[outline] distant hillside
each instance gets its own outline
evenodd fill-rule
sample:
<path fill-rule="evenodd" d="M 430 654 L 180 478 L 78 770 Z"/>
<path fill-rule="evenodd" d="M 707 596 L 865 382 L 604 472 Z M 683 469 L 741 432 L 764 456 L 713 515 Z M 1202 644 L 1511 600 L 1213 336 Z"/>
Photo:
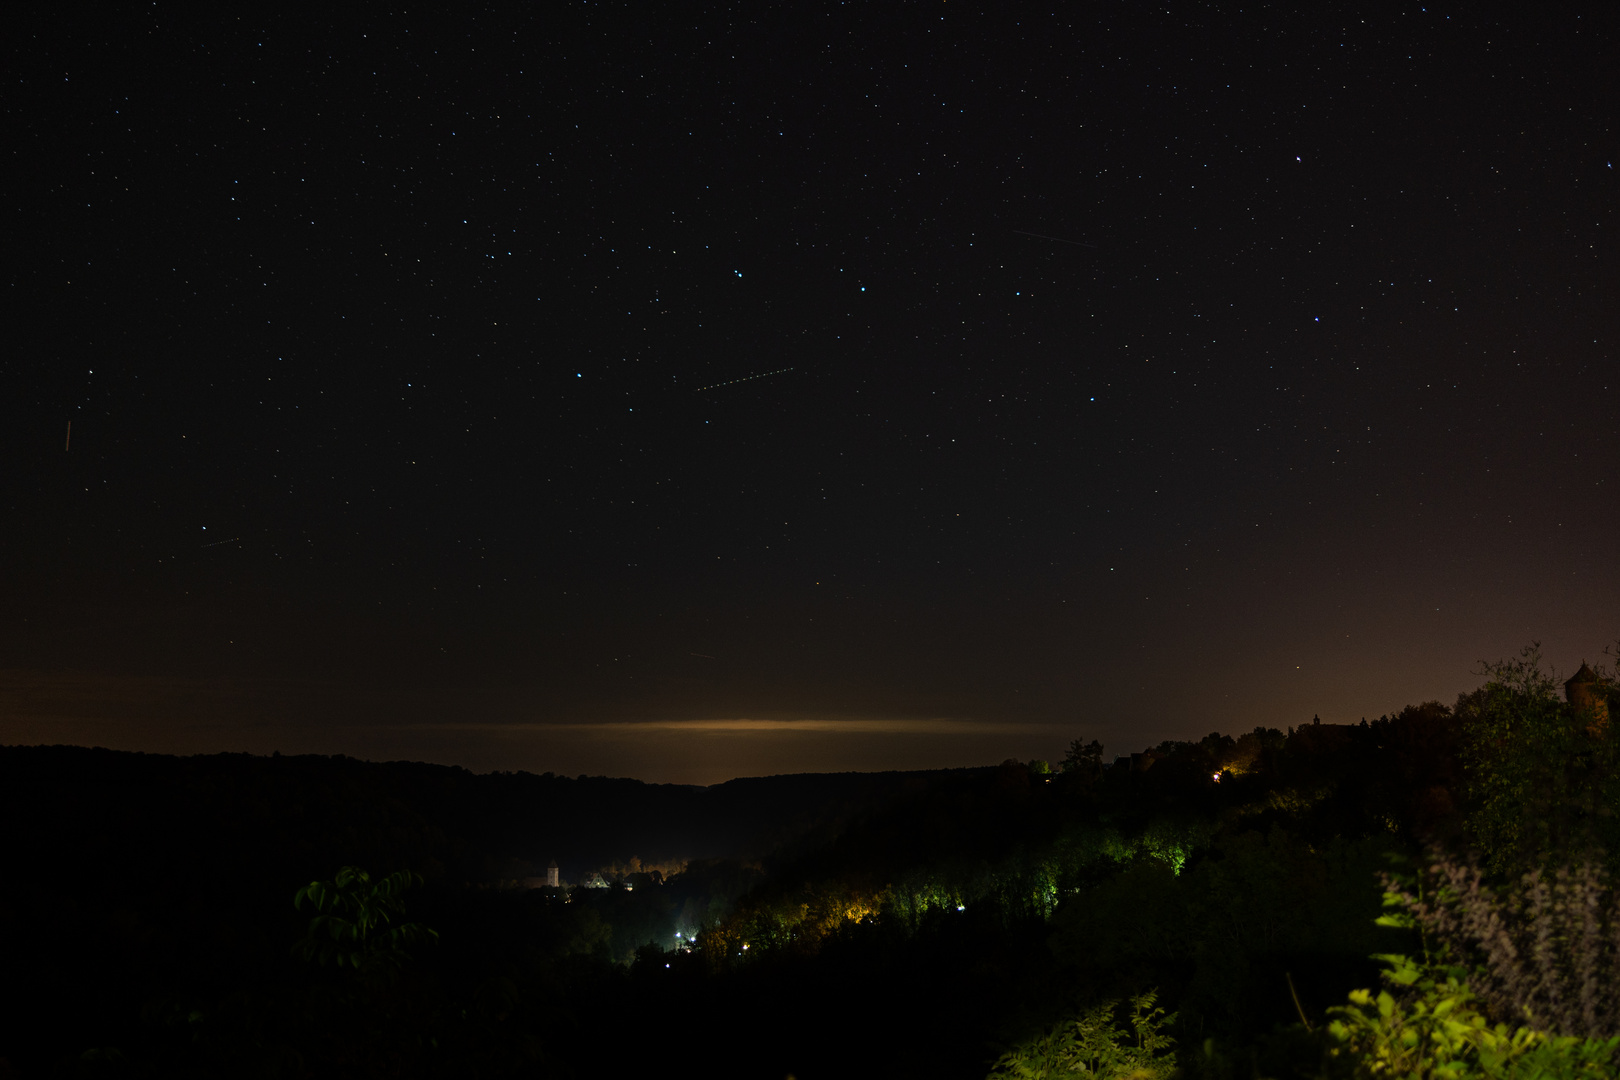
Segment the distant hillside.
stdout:
<path fill-rule="evenodd" d="M 29 870 L 134 880 L 167 870 L 194 873 L 201 863 L 242 880 L 262 877 L 277 890 L 351 862 L 386 869 L 409 867 L 432 878 L 487 882 L 539 873 L 555 857 L 567 879 L 636 856 L 649 863 L 712 857 L 760 857 L 796 842 L 830 839 L 846 821 L 906 790 L 917 790 L 949 772 L 809 774 L 740 779 L 707 788 L 616 779 L 511 773 L 475 774 L 461 768 L 406 762 L 375 763 L 342 757 L 224 755 L 179 757 L 60 746 L 0 748 L 0 805 Z"/>

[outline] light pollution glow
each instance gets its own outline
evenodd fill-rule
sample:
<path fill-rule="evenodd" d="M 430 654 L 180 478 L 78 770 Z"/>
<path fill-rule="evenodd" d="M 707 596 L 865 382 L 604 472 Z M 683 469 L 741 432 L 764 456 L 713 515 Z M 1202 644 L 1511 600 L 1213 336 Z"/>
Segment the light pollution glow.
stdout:
<path fill-rule="evenodd" d="M 847 735 L 973 736 L 990 735 L 1055 735 L 1064 729 L 1052 724 L 989 721 L 947 718 L 815 719 L 766 719 L 738 718 L 592 722 L 426 723 L 407 725 L 411 729 L 496 733 L 567 733 L 592 735 L 605 738 L 642 736 L 652 732 L 724 735 L 824 733 Z"/>

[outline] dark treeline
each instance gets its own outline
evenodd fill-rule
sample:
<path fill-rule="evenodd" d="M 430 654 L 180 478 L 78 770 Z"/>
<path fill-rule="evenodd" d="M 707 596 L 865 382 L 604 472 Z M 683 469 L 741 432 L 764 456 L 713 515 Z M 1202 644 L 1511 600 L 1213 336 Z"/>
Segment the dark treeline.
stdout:
<path fill-rule="evenodd" d="M 1469 1010 L 1464 967 L 1435 968 L 1433 944 L 1451 933 L 1460 965 L 1474 947 L 1419 886 L 1429 872 L 1495 889 L 1578 858 L 1599 867 L 1616 844 L 1620 752 L 1597 700 L 1566 704 L 1533 656 L 1493 668 L 1480 691 L 1355 725 L 1308 724 L 1166 743 L 1109 767 L 1098 745 L 1077 738 L 1067 759 L 944 773 L 772 778 L 697 789 L 311 758 L 160 758 L 58 748 L 0 750 L 0 796 L 7 818 L 6 875 L 0 889 L 9 1002 L 0 1053 L 20 1075 L 487 1076 L 625 1074 L 686 1065 L 716 1076 L 984 1076 L 1005 1052 L 1009 1073 L 1107 1004 L 1147 994 L 1173 1015 L 1138 1028 L 1140 1062 L 1116 1074 L 1216 1078 L 1357 1075 L 1378 1047 L 1400 1046 L 1405 1014 L 1345 1011 L 1349 991 L 1380 985 L 1378 954 L 1412 953 L 1407 990 Z M 556 854 L 572 880 L 605 869 L 607 888 L 521 888 Z M 1576 1048 L 1597 1071 L 1546 1075 L 1604 1075 L 1609 1051 L 1590 1040 Z M 1376 924 L 1393 887 L 1414 914 Z M 294 910 L 292 893 L 318 878 L 320 904 Z M 1599 870 L 1587 869 L 1587 908 L 1604 911 Z M 1520 1048 L 1559 1050 L 1551 1035 L 1529 1034 Z"/>
<path fill-rule="evenodd" d="M 854 824 L 833 843 L 777 870 L 701 941 L 707 968 L 753 986 L 764 999 L 852 995 L 852 1014 L 806 1038 L 790 1011 L 757 1038 L 756 1052 L 800 1076 L 836 1075 L 852 1061 L 869 1061 L 870 1075 L 982 1076 L 998 1048 L 1019 1043 L 1082 1003 L 1156 989 L 1179 1010 L 1179 1033 L 1234 1067 L 1234 1054 L 1270 1076 L 1293 1063 L 1300 1002 L 1317 1018 L 1351 986 L 1377 981 L 1370 955 L 1399 945 L 1400 936 L 1375 927 L 1388 855 L 1417 852 L 1421 835 L 1456 827 L 1457 724 L 1450 708 L 1432 702 L 1357 727 L 1316 724 L 1166 744 L 1112 768 L 1078 745 L 1066 769 L 1009 760 L 990 775 L 947 779 Z"/>
<path fill-rule="evenodd" d="M 31 825 L 18 838 L 43 837 L 42 858 L 66 845 L 110 845 L 112 859 L 131 846 L 157 858 L 182 850 L 190 857 L 233 859 L 240 843 L 259 847 L 258 858 L 318 862 L 348 855 L 471 881 L 536 873 L 555 857 L 569 876 L 636 854 L 647 860 L 765 855 L 838 827 L 846 818 L 935 773 L 816 774 L 736 779 L 710 788 L 610 778 L 500 773 L 479 775 L 454 767 L 402 762 L 375 763 L 340 757 L 225 754 L 190 758 L 59 747 L 0 747 L 0 798 L 6 811 Z M 210 852 L 195 850 L 181 838 L 200 829 Z"/>

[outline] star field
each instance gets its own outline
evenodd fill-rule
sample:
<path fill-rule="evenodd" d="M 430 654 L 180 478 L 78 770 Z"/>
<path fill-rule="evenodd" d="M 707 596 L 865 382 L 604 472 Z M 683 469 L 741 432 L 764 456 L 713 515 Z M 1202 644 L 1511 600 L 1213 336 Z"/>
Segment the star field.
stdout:
<path fill-rule="evenodd" d="M 242 745 L 280 739 L 310 695 L 374 702 L 405 687 L 432 688 L 436 721 L 911 716 L 1079 725 L 1119 745 L 1230 728 L 1361 717 L 1465 688 L 1472 664 L 1538 638 L 1568 668 L 1614 640 L 1616 395 L 1614 26 L 1575 12 L 1403 4 L 1286 9 L 1208 4 L 971 10 L 953 4 L 634 8 L 579 4 L 353 16 L 128 10 L 104 20 L 40 13 L 13 35 L 6 92 L 9 344 L 0 362 L 9 666 L 267 686 Z M 360 707 L 381 726 L 428 718 L 410 703 Z M 412 753 L 497 763 L 500 753 L 427 747 Z"/>

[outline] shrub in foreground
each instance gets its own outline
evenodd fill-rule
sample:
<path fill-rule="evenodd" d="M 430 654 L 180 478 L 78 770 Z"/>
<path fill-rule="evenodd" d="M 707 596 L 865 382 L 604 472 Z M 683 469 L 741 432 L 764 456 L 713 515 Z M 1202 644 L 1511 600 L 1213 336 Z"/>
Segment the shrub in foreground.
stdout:
<path fill-rule="evenodd" d="M 1101 1080 L 1166 1080 L 1177 1072 L 1172 1039 L 1162 1030 L 1176 1019 L 1156 1006 L 1156 993 L 1150 992 L 1123 1001 L 1103 1003 L 1055 1025 L 1045 1032 L 1006 1052 L 995 1063 L 987 1080 L 1041 1080 L 1064 1077 L 1086 1077 Z"/>

